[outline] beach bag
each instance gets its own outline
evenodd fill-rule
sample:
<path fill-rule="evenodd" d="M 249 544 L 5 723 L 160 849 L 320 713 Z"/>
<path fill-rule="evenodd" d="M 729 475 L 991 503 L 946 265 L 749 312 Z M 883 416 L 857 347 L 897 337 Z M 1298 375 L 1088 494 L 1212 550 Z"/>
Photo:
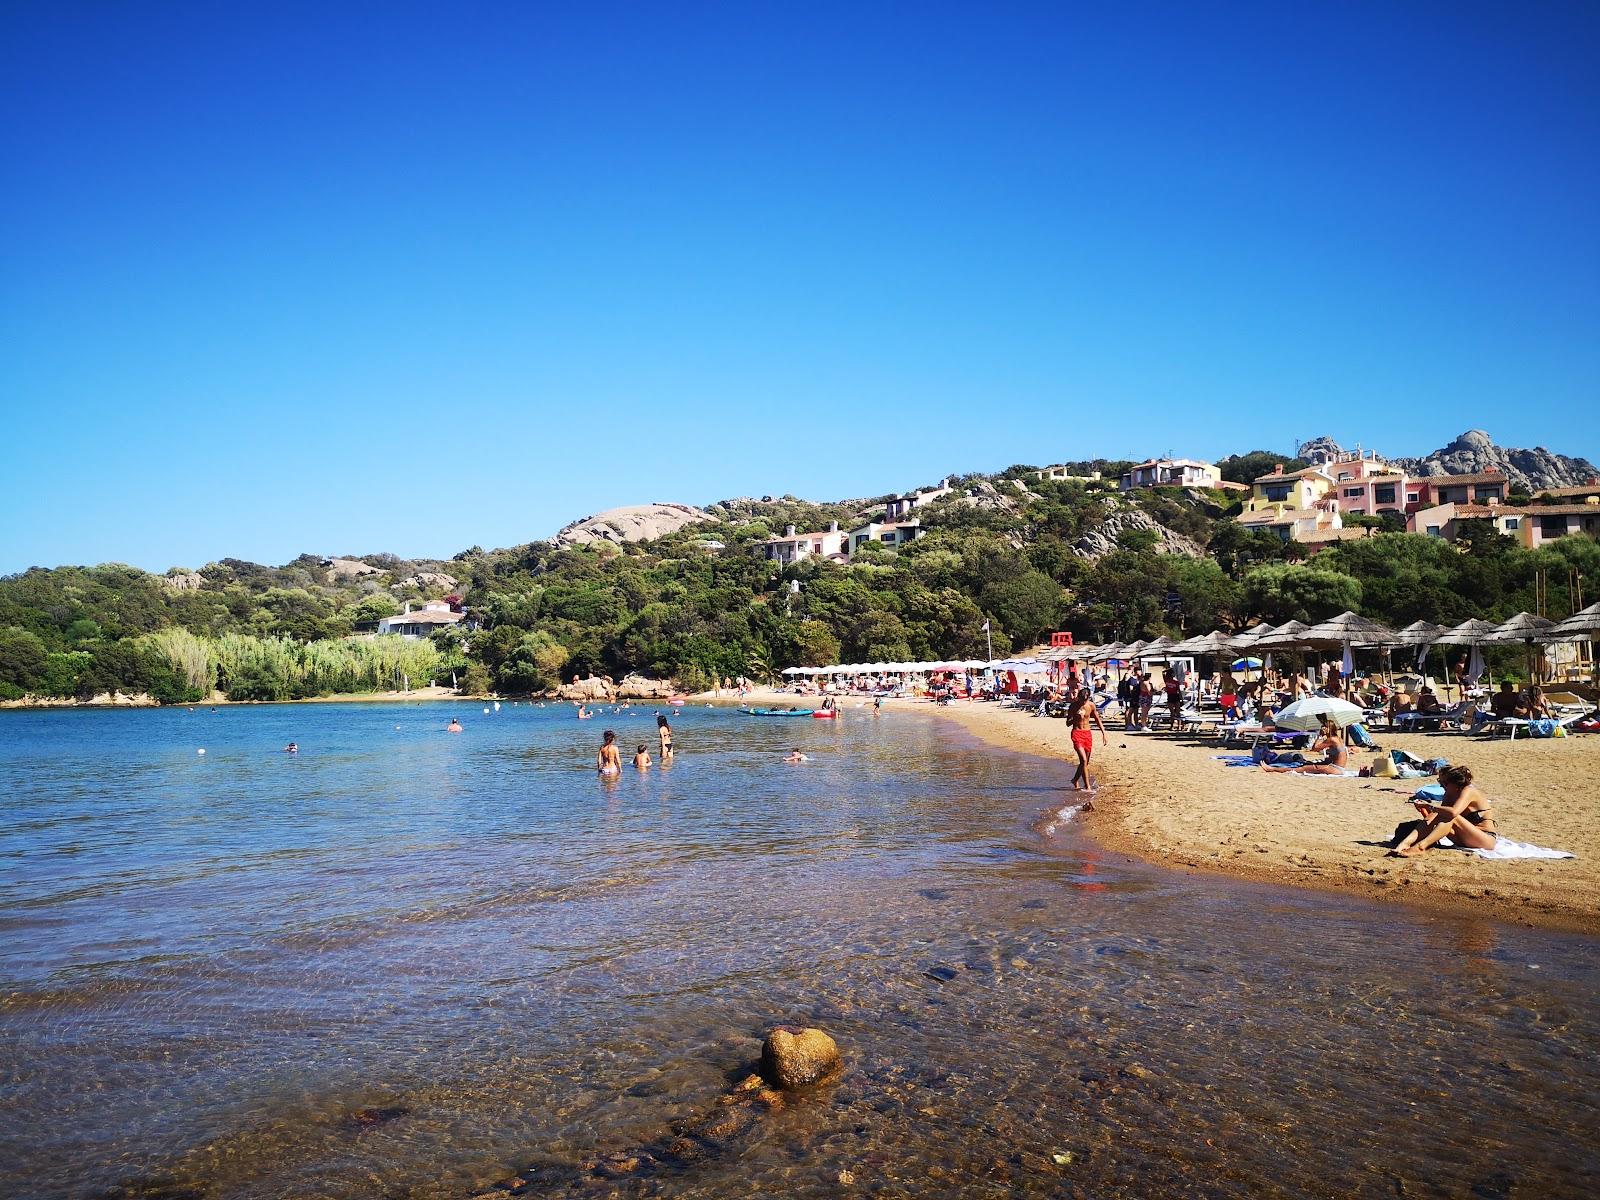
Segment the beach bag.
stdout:
<path fill-rule="evenodd" d="M 1394 759 L 1388 755 L 1378 754 L 1374 759 L 1370 771 L 1371 777 L 1386 778 L 1398 778 L 1398 770 Z"/>
<path fill-rule="evenodd" d="M 1359 748 L 1369 749 L 1374 748 L 1373 740 L 1368 732 L 1360 722 L 1350 725 L 1348 731 L 1351 743 Z"/>
<path fill-rule="evenodd" d="M 1528 727 L 1529 735 L 1536 738 L 1548 738 L 1553 737 L 1557 726 L 1556 721 L 1546 718 L 1531 721 Z"/>

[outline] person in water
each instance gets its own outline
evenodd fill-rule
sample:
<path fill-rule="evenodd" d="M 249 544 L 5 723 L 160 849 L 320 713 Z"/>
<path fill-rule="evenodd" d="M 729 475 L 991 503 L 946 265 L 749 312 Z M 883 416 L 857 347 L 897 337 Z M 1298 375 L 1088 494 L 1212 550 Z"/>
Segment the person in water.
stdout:
<path fill-rule="evenodd" d="M 795 747 L 787 757 L 783 760 L 787 763 L 803 763 L 808 761 L 808 757 Z"/>
<path fill-rule="evenodd" d="M 600 775 L 613 775 L 620 774 L 620 752 L 616 744 L 616 733 L 611 730 L 605 730 L 603 736 L 603 742 L 596 759 L 596 769 Z"/>
<path fill-rule="evenodd" d="M 1474 786 L 1471 769 L 1460 765 L 1451 765 L 1440 770 L 1437 780 L 1444 791 L 1443 804 L 1414 798 L 1412 802 L 1422 818 L 1397 827 L 1390 848 L 1390 856 L 1411 857 L 1422 854 L 1447 836 L 1455 846 L 1470 849 L 1493 849 L 1498 842 L 1492 803 Z"/>
<path fill-rule="evenodd" d="M 588 711 L 584 705 L 580 704 L 577 710 L 577 719 L 589 719 L 594 715 Z"/>
<path fill-rule="evenodd" d="M 1098 726 L 1102 736 L 1102 745 L 1108 745 L 1108 735 L 1099 711 L 1087 689 L 1080 689 L 1069 706 L 1067 717 L 1071 731 L 1071 738 L 1078 763 L 1072 782 L 1074 790 L 1092 791 L 1092 782 L 1089 769 L 1093 745 L 1093 735 L 1091 726 Z"/>
<path fill-rule="evenodd" d="M 875 695 L 873 699 L 873 709 L 875 715 L 881 712 L 882 704 L 882 695 Z"/>
<path fill-rule="evenodd" d="M 446 732 L 453 733 L 461 733 L 464 729 L 457 718 L 452 717 L 446 729 Z"/>
<path fill-rule="evenodd" d="M 673 733 L 666 717 L 658 713 L 657 718 L 660 753 L 663 762 L 673 757 Z"/>
<path fill-rule="evenodd" d="M 1338 726 L 1334 721 L 1325 721 L 1321 727 L 1318 738 L 1311 747 L 1312 752 L 1321 752 L 1325 755 L 1322 761 L 1293 766 L 1285 765 L 1281 766 L 1263 763 L 1262 768 L 1266 772 L 1339 775 L 1347 774 L 1348 753 Z"/>
<path fill-rule="evenodd" d="M 633 764 L 635 768 L 641 770 L 649 768 L 652 764 L 652 760 L 645 743 L 638 744 L 636 753 L 633 759 Z"/>
<path fill-rule="evenodd" d="M 298 751 L 298 747 L 296 742 L 291 741 L 284 749 L 284 752 L 292 754 L 296 754 Z"/>

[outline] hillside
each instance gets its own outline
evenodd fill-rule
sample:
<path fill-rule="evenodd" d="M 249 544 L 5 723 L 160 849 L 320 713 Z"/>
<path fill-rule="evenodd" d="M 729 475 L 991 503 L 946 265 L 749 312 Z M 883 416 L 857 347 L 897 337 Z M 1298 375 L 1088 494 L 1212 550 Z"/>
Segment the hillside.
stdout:
<path fill-rule="evenodd" d="M 40 568 L 0 580 L 0 698 L 139 691 L 170 701 L 198 698 L 216 688 L 235 698 L 280 698 L 455 680 L 476 691 L 531 692 L 580 676 L 641 673 L 694 687 L 737 674 L 764 678 L 786 665 L 972 657 L 987 652 L 986 621 L 998 654 L 1068 628 L 1082 641 L 1192 633 L 1264 620 L 1317 620 L 1350 607 L 1392 624 L 1502 617 L 1534 606 L 1537 574 L 1546 572 L 1553 616 L 1564 615 L 1569 573 L 1600 576 L 1600 543 L 1570 537 L 1534 552 L 1487 534 L 1457 545 L 1396 532 L 1333 545 L 1309 559 L 1306 546 L 1238 525 L 1239 491 L 1160 488 L 1121 493 L 1115 481 L 1125 464 L 1099 461 L 1043 469 L 1019 464 L 992 475 L 967 475 L 920 489 L 912 513 L 921 536 L 895 549 L 864 538 L 842 562 L 811 557 L 787 566 L 766 556 L 767 540 L 785 529 L 849 531 L 883 515 L 894 494 L 822 505 L 785 495 L 612 510 L 573 524 L 554 539 L 489 552 L 475 546 L 444 562 L 379 555 L 300 557 L 278 568 L 231 559 L 157 576 L 123 566 Z M 424 641 L 349 639 L 402 608 L 448 597 L 462 619 Z M 1265 474 L 1285 457 L 1255 450 L 1221 462 L 1225 477 Z M 1550 468 L 1582 473 L 1587 463 L 1550 455 Z M 1467 440 L 1476 467 L 1490 451 Z M 1496 462 L 1529 462 L 1506 450 Z"/>

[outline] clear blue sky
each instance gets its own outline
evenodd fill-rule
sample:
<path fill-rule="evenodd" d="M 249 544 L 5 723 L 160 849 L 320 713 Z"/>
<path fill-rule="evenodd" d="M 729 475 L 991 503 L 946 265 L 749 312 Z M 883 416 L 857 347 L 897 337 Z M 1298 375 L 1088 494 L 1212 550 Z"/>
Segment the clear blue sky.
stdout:
<path fill-rule="evenodd" d="M 950 471 L 1166 452 L 1211 457 L 1325 433 L 1397 454 L 1425 452 L 1472 426 L 1503 442 L 1600 457 L 1600 5 L 1530 3 L 1142 5 L 98 4 L 13 2 L 0 14 L 0 465 L 5 485 L 0 567 L 119 560 L 158 570 L 232 555 L 277 563 L 301 552 L 437 555 L 546 537 L 567 520 L 622 503 L 787 492 L 823 499 L 909 488 Z"/>

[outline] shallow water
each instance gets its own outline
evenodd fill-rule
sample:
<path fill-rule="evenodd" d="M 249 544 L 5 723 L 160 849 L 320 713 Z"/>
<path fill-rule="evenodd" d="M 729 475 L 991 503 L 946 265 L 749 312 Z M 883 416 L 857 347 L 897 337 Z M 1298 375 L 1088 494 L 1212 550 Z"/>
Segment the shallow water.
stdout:
<path fill-rule="evenodd" d="M 1097 850 L 1070 820 L 1045 839 L 1033 828 L 1072 801 L 1061 765 L 981 748 L 933 717 L 848 711 L 837 724 L 691 709 L 677 716 L 678 762 L 606 785 L 588 768 L 601 727 L 615 726 L 628 749 L 654 732 L 650 707 L 578 724 L 567 709 L 379 704 L 0 714 L 0 1160 L 4 1195 L 71 1198 L 163 1183 L 212 1197 L 460 1197 L 521 1169 L 541 1193 L 725 1196 L 841 1194 L 885 1195 L 1304 1196 L 1574 1196 L 1600 1194 L 1600 955 L 1594 940 L 1157 870 Z M 591 1157 L 657 1145 L 674 1122 L 704 1112 L 753 1059 L 774 1023 L 822 1024 L 847 1051 L 844 1077 L 708 1161 L 620 1181 L 591 1179 L 578 1168 Z M 801 767 L 779 761 L 797 743 L 813 757 Z M 467 731 L 442 732 L 453 711 Z"/>

